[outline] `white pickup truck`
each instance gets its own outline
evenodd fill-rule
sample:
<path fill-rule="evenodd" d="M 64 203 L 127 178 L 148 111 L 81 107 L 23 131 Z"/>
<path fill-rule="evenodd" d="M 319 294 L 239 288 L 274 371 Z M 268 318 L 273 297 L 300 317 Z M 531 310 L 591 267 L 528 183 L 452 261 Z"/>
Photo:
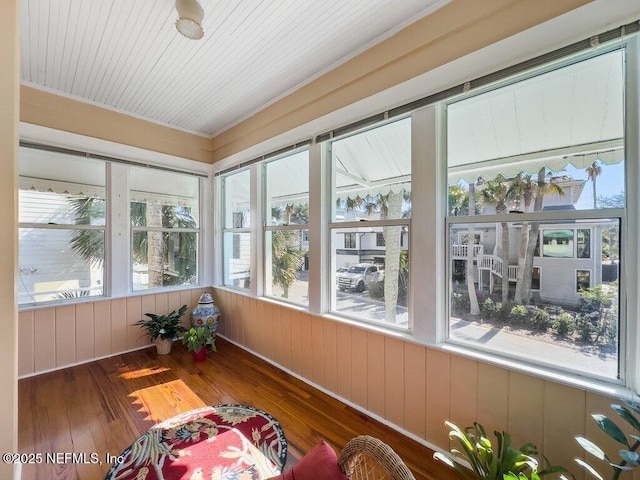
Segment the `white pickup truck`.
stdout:
<path fill-rule="evenodd" d="M 371 263 L 362 263 L 351 266 L 346 272 L 338 273 L 336 281 L 338 288 L 342 291 L 350 289 L 360 292 L 364 291 L 370 283 L 382 280 L 383 276 L 383 271 L 379 269 L 378 265 Z"/>

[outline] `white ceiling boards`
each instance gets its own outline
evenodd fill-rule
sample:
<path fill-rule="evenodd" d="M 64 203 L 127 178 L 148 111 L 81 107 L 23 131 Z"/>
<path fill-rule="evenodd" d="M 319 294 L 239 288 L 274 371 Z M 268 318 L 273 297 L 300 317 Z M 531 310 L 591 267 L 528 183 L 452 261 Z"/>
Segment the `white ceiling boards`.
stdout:
<path fill-rule="evenodd" d="M 203 24 L 204 38 L 192 41 L 179 34 L 174 26 L 177 16 L 174 0 L 20 0 L 22 79 L 24 84 L 120 111 L 158 123 L 207 136 L 218 134 L 360 52 L 445 4 L 447 0 L 304 0 L 257 1 L 199 0 L 205 14 Z"/>

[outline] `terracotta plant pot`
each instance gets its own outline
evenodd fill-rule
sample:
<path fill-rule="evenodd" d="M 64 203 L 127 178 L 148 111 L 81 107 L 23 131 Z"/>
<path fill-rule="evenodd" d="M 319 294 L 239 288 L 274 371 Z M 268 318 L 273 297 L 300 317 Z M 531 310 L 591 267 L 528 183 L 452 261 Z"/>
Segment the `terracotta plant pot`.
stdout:
<path fill-rule="evenodd" d="M 158 337 L 155 340 L 156 347 L 157 349 L 157 353 L 161 355 L 170 353 L 172 345 L 172 340 L 168 339 L 162 339 Z"/>
<path fill-rule="evenodd" d="M 200 349 L 200 350 L 192 352 L 193 357 L 195 362 L 203 361 L 206 357 L 207 349 L 206 345 Z"/>

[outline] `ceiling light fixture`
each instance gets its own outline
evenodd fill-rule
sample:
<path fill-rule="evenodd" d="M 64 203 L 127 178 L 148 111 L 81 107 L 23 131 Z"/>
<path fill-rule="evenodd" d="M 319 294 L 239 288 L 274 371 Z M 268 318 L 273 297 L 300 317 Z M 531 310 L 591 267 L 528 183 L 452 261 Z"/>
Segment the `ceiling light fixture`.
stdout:
<path fill-rule="evenodd" d="M 196 40 L 202 38 L 204 34 L 202 26 L 202 21 L 204 17 L 204 12 L 199 3 L 195 0 L 176 0 L 176 7 L 178 14 L 178 18 L 175 25 L 178 31 L 187 38 Z"/>

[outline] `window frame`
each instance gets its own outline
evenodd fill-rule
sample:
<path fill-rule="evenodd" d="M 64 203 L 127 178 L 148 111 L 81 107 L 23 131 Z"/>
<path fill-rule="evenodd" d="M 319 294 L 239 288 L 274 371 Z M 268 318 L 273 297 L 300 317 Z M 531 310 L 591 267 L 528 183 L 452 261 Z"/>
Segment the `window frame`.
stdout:
<path fill-rule="evenodd" d="M 248 173 L 250 186 L 249 191 L 249 216 L 256 206 L 252 203 L 256 197 L 254 190 L 251 186 L 254 175 L 254 168 L 242 168 L 221 176 L 220 181 L 220 190 L 221 206 L 220 213 L 221 235 L 220 245 L 221 257 L 221 285 L 227 288 L 243 291 L 252 291 L 254 282 L 253 279 L 255 275 L 253 266 L 255 261 L 254 244 L 254 238 L 253 234 L 255 227 L 251 228 L 257 222 L 249 220 L 249 226 L 235 227 L 235 218 L 232 214 L 233 223 L 232 227 L 226 227 L 226 216 L 228 207 L 226 191 L 227 187 L 227 180 L 235 175 L 240 175 L 246 172 Z M 226 258 L 225 249 L 225 238 L 226 234 L 230 234 L 249 235 L 249 287 L 243 287 L 230 285 L 225 282 L 228 266 L 224 260 Z"/>
<path fill-rule="evenodd" d="M 306 223 L 276 224 L 271 223 L 271 208 L 267 197 L 269 177 L 267 172 L 269 164 L 283 160 L 299 154 L 305 152 L 307 153 L 307 168 L 310 172 L 310 152 L 308 147 L 302 147 L 260 162 L 256 171 L 260 177 L 257 181 L 262 184 L 262 194 L 263 192 L 262 204 L 265 210 L 260 214 L 264 220 L 262 223 L 263 227 L 262 236 L 263 251 L 262 262 L 257 261 L 263 265 L 263 274 L 261 277 L 262 284 L 260 288 L 266 298 L 276 299 L 283 302 L 306 308 L 308 303 L 300 302 L 287 298 L 279 297 L 272 293 L 268 293 L 274 286 L 269 284 L 268 279 L 270 279 L 270 263 L 272 260 L 268 246 L 269 236 L 272 237 L 275 232 L 283 232 L 300 231 L 301 244 L 304 243 L 305 235 L 309 240 L 310 217 Z M 309 217 L 311 216 L 311 202 L 309 188 L 307 188 L 308 208 L 310 212 Z M 309 297 L 308 284 L 307 286 L 307 300 Z M 309 249 L 306 250 L 308 255 Z"/>
<path fill-rule="evenodd" d="M 629 167 L 638 160 L 638 135 L 633 133 L 633 125 L 638 123 L 637 104 L 629 106 L 629 96 L 623 93 L 623 108 L 625 164 L 625 192 L 626 204 L 624 208 L 612 208 L 590 209 L 567 211 L 552 211 L 542 212 L 451 216 L 446 207 L 442 210 L 447 233 L 450 229 L 450 225 L 466 223 L 535 222 L 555 221 L 561 224 L 563 220 L 585 220 L 616 219 L 620 227 L 620 262 L 624 264 L 638 255 L 634 246 L 630 246 L 628 235 L 629 229 L 638 213 L 631 207 L 634 194 L 627 186 L 637 177 L 637 167 Z M 637 341 L 627 334 L 639 327 L 631 324 L 639 322 L 628 317 L 627 312 L 638 308 L 637 302 L 630 306 L 627 293 L 634 283 L 620 268 L 619 276 L 618 349 L 618 378 L 603 377 L 566 366 L 534 361 L 506 352 L 502 352 L 449 338 L 452 287 L 449 281 L 444 298 L 446 313 L 443 320 L 443 327 L 447 333 L 445 342 L 470 353 L 478 352 L 491 358 L 520 362 L 524 365 L 531 365 L 544 371 L 557 370 L 570 375 L 585 376 L 595 382 L 602 381 L 607 384 L 622 385 L 640 385 L 639 373 L 629 362 L 626 353 L 636 347 Z M 496 89 L 618 50 L 622 51 L 625 70 L 623 77 L 623 87 L 626 92 L 638 76 L 637 72 L 638 40 L 638 36 L 604 47 L 595 52 L 590 51 L 568 56 L 503 80 L 469 94 L 457 95 L 442 102 L 445 112 L 448 105 Z M 444 255 L 445 260 L 446 278 L 450 278 L 450 254 L 447 246 Z M 573 230 L 574 239 L 572 259 L 577 260 L 577 231 L 580 227 L 575 226 Z M 541 227 L 538 239 L 540 250 L 538 259 L 543 257 L 543 227 Z M 448 192 L 448 179 L 444 173 L 443 191 Z M 447 156 L 445 152 L 440 159 L 447 171 Z M 450 244 L 449 234 L 445 233 L 445 246 Z M 446 132 L 446 116 L 444 115 L 442 130 Z M 446 145 L 446 133 L 441 137 L 442 145 Z M 634 57 L 630 67 L 628 57 Z M 542 272 L 540 272 L 540 286 L 542 286 Z M 590 282 L 594 277 L 590 271 Z M 593 241 L 590 237 L 590 248 Z"/>
<path fill-rule="evenodd" d="M 203 202 L 202 197 L 202 180 L 197 177 L 193 177 L 196 181 L 197 199 L 196 203 L 197 213 L 197 227 L 192 227 L 134 226 L 131 221 L 131 207 L 134 202 L 131 199 L 132 182 L 128 181 L 129 200 L 128 207 L 130 227 L 129 250 L 130 254 L 129 271 L 130 292 L 134 294 L 163 291 L 167 289 L 176 288 L 191 288 L 200 285 L 202 272 L 201 265 L 202 263 L 200 258 L 202 250 L 202 206 Z M 135 289 L 133 280 L 134 272 L 134 261 L 133 257 L 134 245 L 134 238 L 137 233 L 145 233 L 155 232 L 162 235 L 167 234 L 192 233 L 196 235 L 195 248 L 195 279 L 192 283 L 188 283 L 177 285 L 164 285 L 155 287 Z M 187 173 L 173 172 L 162 172 L 166 175 L 174 175 L 193 176 Z M 128 169 L 141 169 L 141 166 L 131 165 Z"/>
<path fill-rule="evenodd" d="M 326 242 L 326 254 L 331 274 L 325 283 L 327 303 L 326 312 L 330 315 L 354 321 L 361 324 L 381 327 L 390 331 L 397 331 L 409 334 L 413 329 L 412 277 L 411 228 L 413 214 L 409 217 L 382 220 L 378 219 L 373 219 L 346 221 L 337 219 L 336 212 L 337 207 L 334 196 L 335 191 L 336 165 L 332 160 L 333 156 L 332 145 L 336 142 L 387 126 L 396 122 L 409 121 L 413 139 L 414 125 L 414 112 L 409 113 L 390 119 L 384 119 L 366 126 L 326 140 L 322 144 L 324 156 L 327 160 L 328 180 L 325 187 L 327 191 L 328 215 L 327 223 L 323 224 L 329 239 L 335 239 L 336 235 L 349 232 L 340 232 L 340 230 L 359 229 L 366 223 L 367 228 L 372 229 L 388 227 L 400 227 L 400 252 L 406 249 L 408 257 L 408 267 L 407 316 L 408 321 L 406 327 L 395 324 L 387 321 L 353 315 L 337 309 L 336 276 L 336 269 L 338 265 L 335 258 L 336 251 L 341 250 L 336 240 Z M 411 172 L 408 176 L 411 183 L 412 195 L 413 199 L 413 170 L 416 164 L 415 156 L 412 150 L 410 167 Z M 403 238 L 408 231 L 409 233 L 405 248 Z M 363 246 L 360 239 L 358 249 L 362 252 Z M 376 233 L 375 248 L 379 248 Z"/>

